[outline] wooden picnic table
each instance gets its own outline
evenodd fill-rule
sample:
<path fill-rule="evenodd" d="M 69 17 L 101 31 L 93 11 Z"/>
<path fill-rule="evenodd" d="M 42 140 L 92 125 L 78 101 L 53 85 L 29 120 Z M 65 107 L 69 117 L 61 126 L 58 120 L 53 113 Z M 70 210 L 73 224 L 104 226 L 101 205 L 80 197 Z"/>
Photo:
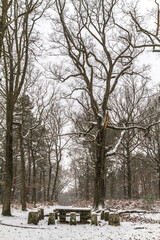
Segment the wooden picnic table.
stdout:
<path fill-rule="evenodd" d="M 61 222 L 66 222 L 66 215 L 69 213 L 73 213 L 80 214 L 80 222 L 82 223 L 86 223 L 89 221 L 87 220 L 91 218 L 91 209 L 89 208 L 83 208 L 67 207 L 57 207 L 59 208 L 55 208 L 54 211 L 57 217 L 59 216 L 60 223 Z"/>

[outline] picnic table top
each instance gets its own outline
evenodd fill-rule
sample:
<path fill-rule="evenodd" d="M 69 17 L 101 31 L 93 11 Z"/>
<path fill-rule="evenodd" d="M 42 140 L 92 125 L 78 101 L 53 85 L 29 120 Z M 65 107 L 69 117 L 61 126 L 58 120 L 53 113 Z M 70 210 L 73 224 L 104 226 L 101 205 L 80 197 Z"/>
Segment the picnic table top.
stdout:
<path fill-rule="evenodd" d="M 72 212 L 84 212 L 82 211 L 86 212 L 90 212 L 91 210 L 91 208 L 86 208 L 74 207 L 68 206 L 70 207 L 66 206 L 67 207 L 63 206 L 61 207 L 57 207 L 53 210 L 55 211 L 59 211 Z"/>

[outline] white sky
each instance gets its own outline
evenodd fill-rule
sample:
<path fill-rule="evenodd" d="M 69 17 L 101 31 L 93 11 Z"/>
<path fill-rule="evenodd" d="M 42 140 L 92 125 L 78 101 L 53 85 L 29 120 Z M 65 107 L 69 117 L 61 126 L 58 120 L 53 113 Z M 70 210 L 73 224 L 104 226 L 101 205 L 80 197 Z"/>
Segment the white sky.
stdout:
<path fill-rule="evenodd" d="M 160 84 L 160 53 L 154 53 L 148 50 L 148 53 L 143 57 L 142 58 L 142 62 L 146 64 L 151 64 L 151 74 L 150 74 L 152 78 L 153 82 L 153 84 Z M 155 2 L 155 0 L 140 0 L 140 2 L 142 13 L 146 11 L 147 10 L 151 10 L 156 7 Z M 160 4 L 160 0 L 156 0 L 158 1 L 156 2 Z"/>
<path fill-rule="evenodd" d="M 148 49 L 147 52 L 144 57 L 141 57 L 142 61 L 142 63 L 151 65 L 151 73 L 150 75 L 154 84 L 160 84 L 160 53 L 154 53 L 150 50 L 152 49 Z M 139 3 L 141 7 L 140 12 L 141 10 L 142 14 L 146 13 L 146 10 L 150 10 L 151 11 L 156 6 L 155 4 L 155 0 L 139 0 Z M 46 38 L 48 38 L 48 34 L 51 33 L 51 29 L 49 23 L 49 22 L 44 19 L 42 20 L 41 21 L 41 25 L 40 23 L 39 28 L 40 32 L 42 32 L 44 36 L 44 40 Z M 49 61 L 54 58 L 50 56 L 49 55 L 48 57 L 46 52 L 45 59 L 47 61 Z M 131 1 L 134 3 L 136 3 L 134 1 L 130 0 L 126 0 L 126 2 L 130 2 Z M 160 0 L 158 0 L 157 1 L 160 5 Z"/>

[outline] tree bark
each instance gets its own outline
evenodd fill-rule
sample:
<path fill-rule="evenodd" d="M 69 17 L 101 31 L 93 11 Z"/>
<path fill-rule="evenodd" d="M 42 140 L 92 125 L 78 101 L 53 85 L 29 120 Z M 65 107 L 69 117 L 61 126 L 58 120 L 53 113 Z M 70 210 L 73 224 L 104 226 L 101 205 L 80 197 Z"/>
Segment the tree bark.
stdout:
<path fill-rule="evenodd" d="M 28 176 L 27 191 L 27 202 L 30 202 L 31 201 L 30 196 L 31 182 L 31 155 L 30 144 L 30 140 L 28 140 Z"/>
<path fill-rule="evenodd" d="M 95 209 L 104 208 L 105 190 L 105 133 L 104 129 L 101 129 L 98 134 L 97 137 L 96 154 L 95 172 L 95 183 L 94 200 L 94 207 Z"/>
<path fill-rule="evenodd" d="M 13 126 L 13 109 L 14 107 L 12 101 L 12 94 L 11 92 L 11 96 L 8 97 L 7 102 L 6 121 L 6 156 L 5 175 L 5 187 L 3 199 L 3 204 L 2 215 L 7 216 L 11 216 L 11 211 L 10 206 L 11 196 L 13 177 L 13 146 L 12 148 L 13 142 L 13 138 L 12 134 Z M 13 86 L 11 82 L 10 85 L 11 91 L 13 90 Z"/>
<path fill-rule="evenodd" d="M 158 165 L 158 196 L 160 200 L 160 165 Z"/>
<path fill-rule="evenodd" d="M 131 160 L 129 147 L 129 143 L 127 141 L 127 182 L 128 194 L 128 198 L 131 199 L 132 195 L 131 189 L 132 191 L 131 178 Z"/>
<path fill-rule="evenodd" d="M 56 188 L 57 181 L 58 177 L 59 169 L 59 163 L 61 162 L 57 161 L 56 171 L 55 176 L 54 182 L 52 190 L 51 200 L 54 200 L 54 196 Z"/>
<path fill-rule="evenodd" d="M 89 170 L 88 157 L 86 160 L 86 200 L 89 200 Z"/>
<path fill-rule="evenodd" d="M 39 181 L 38 192 L 37 196 L 38 194 L 37 198 L 37 201 L 40 202 L 42 201 L 42 168 L 40 168 L 39 177 Z"/>
<path fill-rule="evenodd" d="M 21 162 L 21 197 L 22 211 L 26 211 L 26 191 L 25 176 L 25 166 L 24 151 L 23 141 L 22 130 L 22 124 L 19 124 L 19 132 L 20 142 L 20 146 Z"/>
<path fill-rule="evenodd" d="M 115 179 L 115 175 L 112 171 L 111 176 L 111 180 L 110 193 L 112 200 L 114 198 L 115 194 L 114 195 L 115 191 L 114 187 Z"/>
<path fill-rule="evenodd" d="M 16 157 L 14 161 L 13 168 L 13 182 L 12 191 L 12 195 L 11 199 L 14 200 L 16 188 L 17 179 L 17 175 L 18 161 L 18 157 Z M 16 140 L 16 148 L 15 146 L 16 149 L 15 153 L 17 156 L 19 152 L 18 145 L 18 137 Z"/>
<path fill-rule="evenodd" d="M 37 199 L 36 198 L 36 168 L 35 159 L 33 151 L 33 149 L 31 150 L 32 154 L 33 168 L 33 182 L 32 186 L 33 184 L 32 191 L 32 203 L 36 204 Z"/>
<path fill-rule="evenodd" d="M 50 151 L 49 149 L 49 154 L 48 158 L 49 164 L 49 176 L 48 181 L 47 194 L 47 201 L 50 201 L 50 192 L 51 178 L 52 168 L 50 156 Z"/>
<path fill-rule="evenodd" d="M 127 197 L 126 183 L 126 173 L 125 160 L 123 163 L 123 194 L 125 200 Z"/>
<path fill-rule="evenodd" d="M 46 200 L 46 191 L 45 178 L 45 170 L 43 168 L 43 197 L 44 203 Z"/>
<path fill-rule="evenodd" d="M 1 59 L 2 51 L 3 41 L 4 35 L 6 28 L 6 19 L 8 8 L 9 7 L 8 4 L 8 0 L 3 0 L 1 1 L 2 3 L 2 16 L 0 16 L 0 57 Z"/>

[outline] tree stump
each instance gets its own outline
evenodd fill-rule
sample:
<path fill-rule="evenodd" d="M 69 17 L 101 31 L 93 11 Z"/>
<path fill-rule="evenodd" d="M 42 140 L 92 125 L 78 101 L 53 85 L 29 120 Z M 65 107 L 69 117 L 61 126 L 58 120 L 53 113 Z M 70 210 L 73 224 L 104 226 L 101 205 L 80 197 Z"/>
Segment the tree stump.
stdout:
<path fill-rule="evenodd" d="M 28 224 L 32 224 L 32 223 L 36 225 L 38 224 L 39 220 L 39 213 L 37 212 L 29 212 L 28 217 Z"/>
<path fill-rule="evenodd" d="M 58 220 L 58 212 L 54 210 L 55 215 L 55 219 Z"/>
<path fill-rule="evenodd" d="M 81 211 L 80 216 L 80 222 L 83 223 L 87 223 L 89 218 L 91 218 L 91 212 Z"/>
<path fill-rule="evenodd" d="M 40 220 L 44 219 L 44 210 L 43 209 L 39 209 L 38 211 L 39 219 Z"/>
<path fill-rule="evenodd" d="M 60 212 L 59 217 L 61 223 L 65 223 L 66 221 L 66 212 Z"/>
<path fill-rule="evenodd" d="M 120 218 L 118 213 L 110 213 L 109 215 L 109 219 L 108 222 L 109 220 L 109 225 L 116 226 L 120 226 Z"/>
<path fill-rule="evenodd" d="M 109 211 L 105 211 L 104 214 L 104 220 L 107 221 L 109 220 Z"/>
<path fill-rule="evenodd" d="M 55 213 L 49 213 L 48 224 L 49 225 L 54 225 L 55 223 Z"/>
<path fill-rule="evenodd" d="M 105 212 L 106 211 L 102 210 L 101 213 L 100 219 L 103 220 L 104 220 L 105 214 L 104 216 Z"/>
<path fill-rule="evenodd" d="M 41 212 L 41 219 L 44 219 L 44 209 L 41 208 L 40 210 Z"/>
<path fill-rule="evenodd" d="M 97 214 L 95 213 L 94 212 L 91 216 L 91 225 L 96 225 L 97 226 L 98 225 L 97 218 Z"/>
<path fill-rule="evenodd" d="M 70 213 L 70 225 L 76 225 L 77 224 L 76 219 L 76 213 Z"/>

